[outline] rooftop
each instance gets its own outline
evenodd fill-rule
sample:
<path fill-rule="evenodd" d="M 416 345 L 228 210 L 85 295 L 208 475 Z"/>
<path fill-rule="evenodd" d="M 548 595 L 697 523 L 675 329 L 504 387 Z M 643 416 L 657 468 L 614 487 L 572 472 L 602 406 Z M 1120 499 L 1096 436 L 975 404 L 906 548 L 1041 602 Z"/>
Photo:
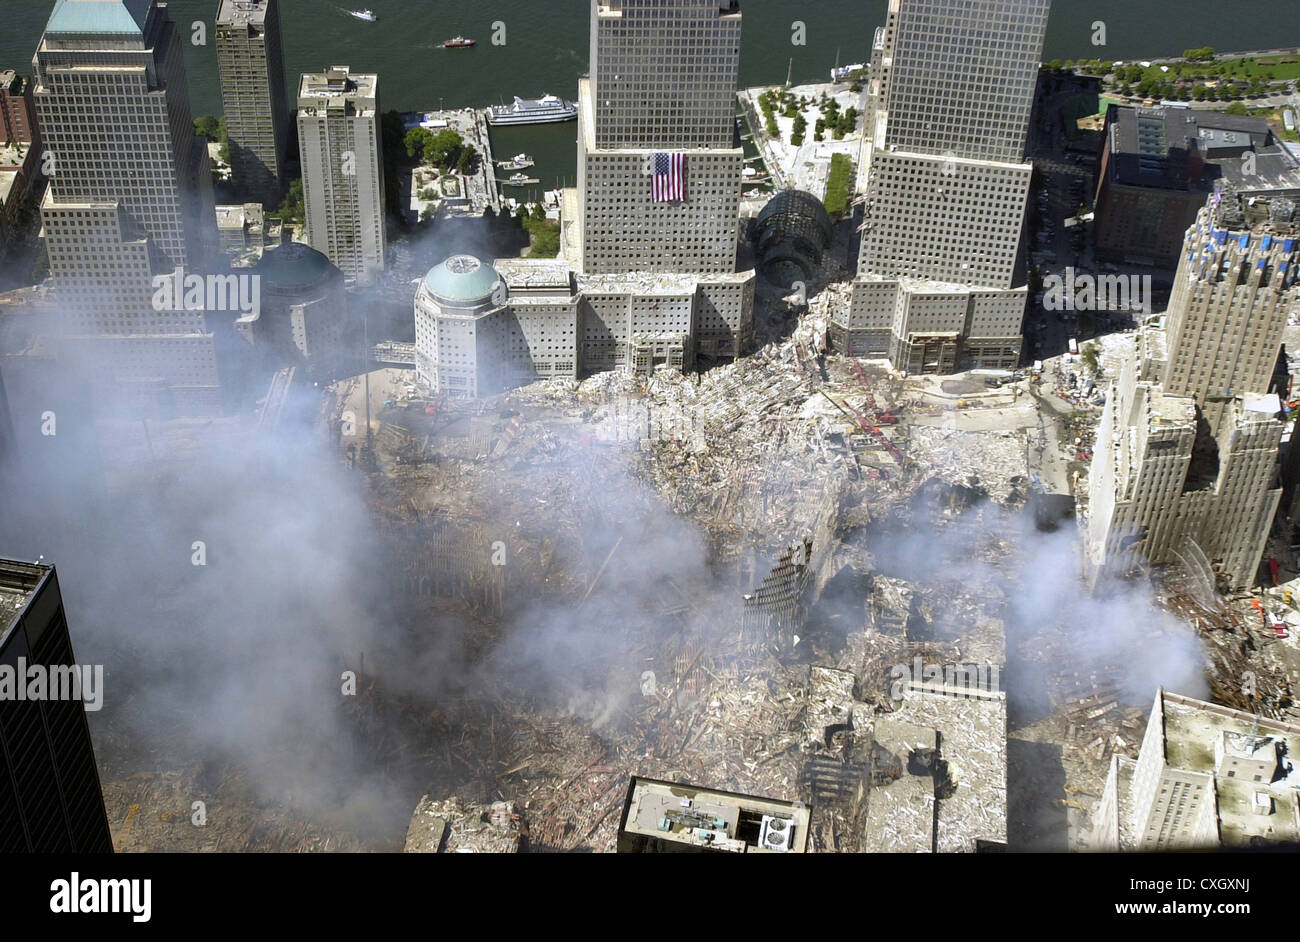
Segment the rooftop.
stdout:
<path fill-rule="evenodd" d="M 154 0 L 57 0 L 46 26 L 46 34 L 90 34 L 141 35 Z"/>
<path fill-rule="evenodd" d="M 38 587 L 52 570 L 50 566 L 0 559 L 0 643 L 2 643 L 12 623 L 26 607 Z"/>
<path fill-rule="evenodd" d="M 1227 845 L 1245 843 L 1252 835 L 1274 841 L 1300 842 L 1300 772 L 1300 727 L 1161 691 L 1166 763 L 1171 767 L 1191 772 L 1213 774 L 1215 767 L 1215 744 L 1224 740 L 1224 732 L 1231 734 L 1227 739 L 1240 743 L 1244 738 L 1269 739 L 1269 749 L 1280 750 L 1283 757 L 1279 773 L 1273 782 L 1260 783 L 1215 775 L 1215 781 L 1222 841 Z M 1259 792 L 1266 792 L 1276 809 L 1270 814 L 1257 814 L 1254 810 Z"/>
<path fill-rule="evenodd" d="M 438 300 L 454 303 L 481 302 L 490 299 L 503 280 L 491 264 L 472 255 L 460 254 L 450 257 L 429 271 L 424 280 L 424 287 Z"/>
<path fill-rule="evenodd" d="M 291 242 L 266 249 L 255 269 L 256 273 L 273 285 L 289 288 L 314 284 L 337 270 L 324 254 L 302 243 Z"/>
<path fill-rule="evenodd" d="M 1210 193 L 1216 180 L 1226 180 L 1253 190 L 1300 189 L 1300 163 L 1274 136 L 1265 119 L 1183 108 L 1148 108 L 1116 107 L 1110 125 L 1108 145 L 1111 152 L 1110 179 L 1123 185 Z M 1249 151 L 1255 157 L 1248 168 L 1240 158 Z"/>
<path fill-rule="evenodd" d="M 683 849 L 740 853 L 805 852 L 809 833 L 810 810 L 805 805 L 656 780 L 632 777 L 620 827 L 619 849 L 640 850 L 632 846 L 648 839 L 683 845 Z"/>
<path fill-rule="evenodd" d="M 216 20 L 217 24 L 224 25 L 264 24 L 269 0 L 221 0 Z"/>

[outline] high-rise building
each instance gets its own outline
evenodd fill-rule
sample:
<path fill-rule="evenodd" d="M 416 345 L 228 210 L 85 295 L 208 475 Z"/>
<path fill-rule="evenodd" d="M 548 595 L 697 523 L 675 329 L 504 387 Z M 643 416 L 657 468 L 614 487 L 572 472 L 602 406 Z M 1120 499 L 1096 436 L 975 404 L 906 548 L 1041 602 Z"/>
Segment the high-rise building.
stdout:
<path fill-rule="evenodd" d="M 227 130 L 233 184 L 240 200 L 257 200 L 275 209 L 283 194 L 289 113 L 285 82 L 278 0 L 220 0 L 216 23 L 216 43 L 223 107 Z"/>
<path fill-rule="evenodd" d="M 306 241 L 329 258 L 351 282 L 366 284 L 385 266 L 386 245 L 385 222 L 385 194 L 377 74 L 352 74 L 348 66 L 333 66 L 322 72 L 302 74 L 298 97 L 298 128 L 306 219 Z"/>
<path fill-rule="evenodd" d="M 1093 581 L 1106 574 L 1121 574 L 1143 564 L 1207 562 L 1219 579 L 1236 588 L 1253 582 L 1280 497 L 1277 476 L 1278 448 L 1285 426 L 1278 418 L 1282 406 L 1271 385 L 1288 316 L 1300 310 L 1300 235 L 1300 215 L 1293 200 L 1239 194 L 1229 187 L 1211 197 L 1186 235 L 1164 326 L 1139 332 L 1107 397 L 1090 474 L 1089 507 L 1083 522 L 1088 574 Z"/>
<path fill-rule="evenodd" d="M 832 318 L 831 341 L 849 355 L 888 356 L 897 368 L 915 372 L 947 372 L 964 367 L 1008 368 L 1018 364 L 1027 291 L 1018 258 L 1033 164 L 1024 161 L 1025 143 L 1051 0 L 890 0 L 886 25 L 877 31 L 866 93 L 868 138 L 864 148 L 867 188 L 858 277 L 850 307 Z"/>
<path fill-rule="evenodd" d="M 51 183 L 41 208 L 51 272 L 62 317 L 63 350 L 97 375 L 159 393 L 169 390 L 172 407 L 185 413 L 212 413 L 221 407 L 214 341 L 202 310 L 158 309 L 152 278 L 178 268 L 203 273 L 217 247 L 208 153 L 194 133 L 179 33 L 164 4 L 150 0 L 57 0 L 35 55 L 36 88 L 34 98 L 46 152 L 53 161 Z"/>
<path fill-rule="evenodd" d="M 0 700 L 0 853 L 112 853 L 113 846 L 85 710 L 86 688 L 71 677 L 87 673 L 75 662 L 57 576 L 53 567 L 0 559 L 0 671 L 8 676 L 9 688 Z M 37 696 L 34 681 L 37 677 L 45 679 Z M 21 684 L 24 696 L 16 695 Z"/>
<path fill-rule="evenodd" d="M 1093 822 L 1092 845 L 1095 850 L 1153 852 L 1300 845 L 1300 727 L 1158 690 L 1137 760 L 1115 753 Z"/>
<path fill-rule="evenodd" d="M 592 0 L 590 78 L 579 81 L 578 227 L 579 265 L 589 275 L 642 271 L 687 274 L 732 274 L 737 268 L 739 209 L 744 155 L 737 139 L 735 120 L 742 16 L 738 0 Z M 676 188 L 656 186 L 656 179 L 676 175 Z"/>

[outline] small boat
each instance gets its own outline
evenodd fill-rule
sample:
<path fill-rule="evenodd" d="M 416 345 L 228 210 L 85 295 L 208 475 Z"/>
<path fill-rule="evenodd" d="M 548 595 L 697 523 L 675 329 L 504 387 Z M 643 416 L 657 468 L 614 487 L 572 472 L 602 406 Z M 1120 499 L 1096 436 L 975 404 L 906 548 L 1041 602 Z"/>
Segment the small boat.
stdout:
<path fill-rule="evenodd" d="M 540 180 L 533 178 L 529 178 L 525 173 L 515 173 L 510 177 L 503 181 L 504 185 L 519 187 L 539 184 Z"/>
<path fill-rule="evenodd" d="M 464 48 L 476 46 L 477 41 L 473 39 L 468 39 L 462 36 L 457 36 L 443 43 L 444 48 Z"/>
<path fill-rule="evenodd" d="M 522 170 L 534 166 L 535 162 L 531 156 L 524 153 L 519 153 L 509 160 L 498 161 L 499 166 L 506 170 Z"/>
<path fill-rule="evenodd" d="M 350 15 L 356 18 L 364 20 L 368 22 L 373 22 L 377 21 L 378 17 L 374 12 L 368 9 L 364 9 L 358 10 L 349 11 Z"/>

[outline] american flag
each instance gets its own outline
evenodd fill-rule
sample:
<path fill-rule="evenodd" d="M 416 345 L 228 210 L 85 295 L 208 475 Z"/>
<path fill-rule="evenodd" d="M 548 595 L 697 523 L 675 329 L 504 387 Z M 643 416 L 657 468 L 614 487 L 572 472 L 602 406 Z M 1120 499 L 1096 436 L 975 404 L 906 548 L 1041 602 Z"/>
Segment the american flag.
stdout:
<path fill-rule="evenodd" d="M 654 172 L 652 178 L 652 187 L 654 202 L 685 200 L 686 176 L 686 155 L 682 153 L 655 153 L 654 158 Z"/>

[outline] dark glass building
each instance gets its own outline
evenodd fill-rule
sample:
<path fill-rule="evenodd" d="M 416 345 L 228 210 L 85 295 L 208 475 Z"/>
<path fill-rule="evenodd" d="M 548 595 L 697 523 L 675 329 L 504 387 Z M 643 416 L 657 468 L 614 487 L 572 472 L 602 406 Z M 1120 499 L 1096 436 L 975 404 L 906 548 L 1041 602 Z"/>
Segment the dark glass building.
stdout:
<path fill-rule="evenodd" d="M 83 702 L 78 698 L 18 698 L 15 693 L 25 685 L 13 683 L 21 663 L 27 673 L 34 667 L 45 670 L 75 664 L 56 571 L 52 567 L 0 559 L 0 668 L 9 686 L 0 686 L 0 853 L 33 852 L 112 853 L 113 846 Z"/>

